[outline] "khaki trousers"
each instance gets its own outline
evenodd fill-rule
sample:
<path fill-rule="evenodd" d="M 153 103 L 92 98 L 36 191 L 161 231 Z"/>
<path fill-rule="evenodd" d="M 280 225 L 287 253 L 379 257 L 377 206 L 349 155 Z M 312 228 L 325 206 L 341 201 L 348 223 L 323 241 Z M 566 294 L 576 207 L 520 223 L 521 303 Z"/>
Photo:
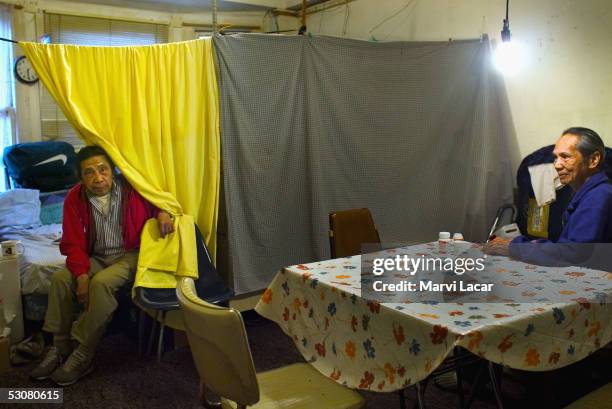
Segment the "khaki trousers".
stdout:
<path fill-rule="evenodd" d="M 102 257 L 90 257 L 89 286 L 89 302 L 88 309 L 82 312 L 76 321 L 73 321 L 80 308 L 76 298 L 76 280 L 67 268 L 55 272 L 52 277 L 48 298 L 48 303 L 43 330 L 59 335 L 69 335 L 90 350 L 94 350 L 102 336 L 118 304 L 115 298 L 115 292 L 129 281 L 133 281 L 138 259 L 138 251 L 133 251 L 120 256 Z"/>

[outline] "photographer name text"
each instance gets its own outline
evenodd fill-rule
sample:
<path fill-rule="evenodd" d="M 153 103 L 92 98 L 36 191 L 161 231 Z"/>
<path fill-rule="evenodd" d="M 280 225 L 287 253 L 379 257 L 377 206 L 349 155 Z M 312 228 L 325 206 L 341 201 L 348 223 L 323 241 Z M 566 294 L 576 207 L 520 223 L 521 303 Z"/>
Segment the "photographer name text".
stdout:
<path fill-rule="evenodd" d="M 427 291 L 436 292 L 447 292 L 451 293 L 456 292 L 491 292 L 494 285 L 493 283 L 469 283 L 462 281 L 454 281 L 450 283 L 436 283 L 430 280 L 425 280 L 417 282 L 403 281 L 395 283 L 387 283 L 380 281 L 373 281 L 373 290 L 379 292 L 423 292 Z"/>

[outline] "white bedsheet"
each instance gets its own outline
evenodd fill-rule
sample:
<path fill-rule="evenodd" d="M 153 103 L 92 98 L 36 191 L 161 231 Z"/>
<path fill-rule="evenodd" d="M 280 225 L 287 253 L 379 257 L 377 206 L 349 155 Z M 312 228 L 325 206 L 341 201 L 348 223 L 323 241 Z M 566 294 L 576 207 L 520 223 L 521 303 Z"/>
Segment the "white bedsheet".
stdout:
<path fill-rule="evenodd" d="M 65 256 L 60 255 L 59 246 L 59 239 L 61 236 L 61 224 L 51 224 L 29 229 L 12 230 L 3 234 L 3 239 L 20 240 L 24 246 L 24 254 L 20 256 L 21 290 L 23 295 L 32 294 L 48 294 L 52 274 L 65 266 Z"/>

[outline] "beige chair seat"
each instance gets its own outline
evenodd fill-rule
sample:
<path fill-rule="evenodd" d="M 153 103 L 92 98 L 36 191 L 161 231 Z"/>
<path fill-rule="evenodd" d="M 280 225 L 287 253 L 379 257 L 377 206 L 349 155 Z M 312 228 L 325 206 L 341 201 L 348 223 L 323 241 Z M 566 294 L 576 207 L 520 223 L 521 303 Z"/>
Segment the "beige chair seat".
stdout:
<path fill-rule="evenodd" d="M 578 400 L 569 405 L 564 409 L 612 409 L 612 382 L 584 396 Z"/>
<path fill-rule="evenodd" d="M 338 384 L 332 380 L 322 375 L 309 364 L 295 364 L 257 374 L 257 378 L 260 389 L 260 401 L 248 408 L 259 409 L 310 409 L 315 408 L 338 409 L 356 409 L 364 407 L 364 399 L 359 393 Z M 236 403 L 222 399 L 222 409 L 237 409 Z"/>

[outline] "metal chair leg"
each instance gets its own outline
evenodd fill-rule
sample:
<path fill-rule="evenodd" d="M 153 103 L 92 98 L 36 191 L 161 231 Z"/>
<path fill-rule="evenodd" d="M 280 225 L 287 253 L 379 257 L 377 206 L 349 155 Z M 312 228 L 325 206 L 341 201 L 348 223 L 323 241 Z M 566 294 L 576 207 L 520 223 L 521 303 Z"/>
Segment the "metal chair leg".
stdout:
<path fill-rule="evenodd" d="M 143 349 L 142 343 L 143 345 L 144 327 L 144 322 L 146 318 L 144 310 L 143 310 L 139 308 L 138 327 L 138 350 L 139 358 L 142 358 L 143 354 L 142 348 Z"/>
<path fill-rule="evenodd" d="M 155 327 L 157 322 L 159 311 L 156 311 L 155 314 L 151 327 L 151 332 L 149 338 L 147 351 L 147 355 L 150 355 L 152 352 L 154 335 L 155 333 Z"/>
<path fill-rule="evenodd" d="M 499 409 L 503 409 L 503 405 L 500 392 L 499 386 L 500 386 L 497 381 L 497 377 L 495 373 L 495 367 L 493 362 L 489 361 L 489 372 L 491 383 L 492 389 Z"/>
<path fill-rule="evenodd" d="M 164 330 L 165 326 L 165 321 L 166 311 L 162 311 L 161 315 L 160 332 L 158 342 L 157 355 L 157 359 L 158 363 L 161 362 L 162 349 L 163 343 Z"/>

